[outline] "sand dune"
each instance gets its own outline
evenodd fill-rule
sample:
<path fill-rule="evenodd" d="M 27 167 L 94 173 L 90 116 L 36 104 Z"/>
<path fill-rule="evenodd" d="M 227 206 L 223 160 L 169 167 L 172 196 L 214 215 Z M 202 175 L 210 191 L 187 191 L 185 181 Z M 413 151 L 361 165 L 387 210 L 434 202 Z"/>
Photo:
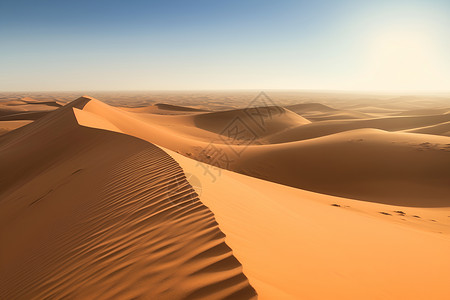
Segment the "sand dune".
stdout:
<path fill-rule="evenodd" d="M 329 113 L 307 114 L 303 114 L 308 120 L 313 121 L 339 120 L 352 119 L 367 119 L 375 117 L 366 113 L 357 112 L 353 111 L 335 111 L 337 112 Z"/>
<path fill-rule="evenodd" d="M 23 98 L 11 100 L 4 101 L 0 101 L 0 106 L 4 107 L 8 107 L 13 109 L 22 110 L 28 110 L 27 108 L 39 109 L 43 110 L 44 109 L 51 109 L 51 107 L 55 107 L 57 108 L 63 106 L 64 104 L 58 101 L 54 100 L 36 100 L 32 98 L 28 97 L 23 97 Z"/>
<path fill-rule="evenodd" d="M 14 100 L 10 101 L 0 102 L 0 121 L 6 121 L 29 120 L 35 120 L 44 116 L 49 112 L 54 110 L 62 105 L 54 101 L 38 101 L 27 97 L 20 100 Z"/>
<path fill-rule="evenodd" d="M 194 117 L 195 125 L 200 128 L 220 135 L 228 137 L 229 133 L 233 132 L 237 133 L 241 131 L 245 131 L 245 135 L 237 136 L 237 140 L 242 139 L 260 139 L 266 136 L 280 132 L 293 127 L 311 123 L 311 122 L 287 109 L 280 107 L 271 106 L 269 107 L 261 107 L 240 109 L 203 114 L 199 114 Z"/>
<path fill-rule="evenodd" d="M 385 117 L 357 120 L 310 121 L 286 108 L 268 107 L 209 112 L 164 106 L 116 108 L 88 96 L 78 99 L 25 126 L 0 136 L 0 252 L 0 299 L 72 298 L 161 299 L 309 299 L 447 299 L 449 293 L 450 263 L 450 203 L 448 197 L 450 193 L 450 137 L 445 137 L 449 114 Z M 328 110 L 321 105 L 297 107 L 307 109 L 321 109 L 332 118 L 344 110 L 344 106 Z M 232 160 L 225 166 L 216 162 L 211 147 Z M 414 98 L 408 109 L 423 102 Z M 244 129 L 250 130 L 243 136 L 232 133 Z"/>
<path fill-rule="evenodd" d="M 442 114 L 450 114 L 450 108 L 434 108 L 430 109 L 420 109 L 405 111 L 398 114 L 398 115 L 413 116 L 429 115 Z"/>
<path fill-rule="evenodd" d="M 337 120 L 344 119 L 366 119 L 374 117 L 369 114 L 356 111 L 342 110 L 337 109 L 318 103 L 304 103 L 294 105 L 286 106 L 286 108 L 306 118 L 311 121 Z"/>
<path fill-rule="evenodd" d="M 406 132 L 418 133 L 429 134 L 445 136 L 450 136 L 450 121 L 446 122 L 444 122 L 439 124 L 428 126 L 407 130 Z"/>
<path fill-rule="evenodd" d="M 299 114 L 313 112 L 330 112 L 338 110 L 336 109 L 331 107 L 320 103 L 300 103 L 302 104 L 289 105 L 285 107 L 290 110 Z"/>
<path fill-rule="evenodd" d="M 162 103 L 156 103 L 158 104 L 151 105 L 147 105 L 140 107 L 120 107 L 123 109 L 127 111 L 141 113 L 162 114 L 166 115 L 170 115 L 175 114 L 175 115 L 182 114 L 200 112 L 206 112 L 207 110 L 200 109 L 182 106 L 166 104 Z"/>
<path fill-rule="evenodd" d="M 122 298 L 192 299 L 202 297 L 210 299 L 248 299 L 255 296 L 255 292 L 242 272 L 242 268 L 227 245 L 211 211 L 203 205 L 187 181 L 181 168 L 170 156 L 152 144 L 123 134 L 78 126 L 72 107 L 82 108 L 89 99 L 81 98 L 70 106 L 65 107 L 21 129 L 0 138 L 1 168 L 0 234 L 2 247 L 0 259 L 0 299 L 60 298 L 99 299 Z"/>
<path fill-rule="evenodd" d="M 47 101 L 37 100 L 30 97 L 24 97 L 20 100 L 28 104 L 35 105 L 43 105 L 56 107 L 60 107 L 64 105 L 65 104 L 55 100 L 49 101 Z"/>
<path fill-rule="evenodd" d="M 391 133 L 374 129 L 360 129 L 303 141 L 280 144 L 248 147 L 236 161 L 232 168 L 241 173 L 303 189 L 350 198 L 397 205 L 430 207 L 437 206 L 450 206 L 450 185 L 450 141 L 448 137 L 401 133 Z"/>
<path fill-rule="evenodd" d="M 2 115 L 5 114 L 9 114 L 22 112 L 37 111 L 49 111 L 57 109 L 55 107 L 44 104 L 39 103 L 33 104 L 26 103 L 18 104 L 11 104 L 8 102 L 6 103 L 0 103 L 1 111 Z"/>
<path fill-rule="evenodd" d="M 348 107 L 347 108 L 348 110 L 359 111 L 357 112 L 367 113 L 373 115 L 382 115 L 386 116 L 390 115 L 394 115 L 400 112 L 400 110 L 390 108 L 373 106 L 372 103 L 371 104 L 365 105 L 356 105 Z"/>
<path fill-rule="evenodd" d="M 158 103 L 154 105 L 161 110 L 178 111 L 197 112 L 204 112 L 205 110 L 187 107 L 177 105 L 173 105 L 161 103 Z"/>
<path fill-rule="evenodd" d="M 427 126 L 436 125 L 441 123 L 450 121 L 450 114 L 439 115 L 398 117 L 386 117 L 363 120 L 338 120 L 319 122 L 314 123 L 304 126 L 299 126 L 295 128 L 291 128 L 276 135 L 268 137 L 268 141 L 271 143 L 283 143 L 314 138 L 355 129 L 372 128 L 388 131 L 396 131 L 412 129 Z"/>

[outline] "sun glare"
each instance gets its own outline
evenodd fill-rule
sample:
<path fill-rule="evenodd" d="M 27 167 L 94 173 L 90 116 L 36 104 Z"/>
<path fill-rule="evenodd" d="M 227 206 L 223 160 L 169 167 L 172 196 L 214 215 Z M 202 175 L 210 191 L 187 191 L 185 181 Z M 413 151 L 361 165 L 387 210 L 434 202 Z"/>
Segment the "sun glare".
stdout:
<path fill-rule="evenodd" d="M 412 5 L 407 7 L 403 5 L 399 6 L 389 4 L 377 9 L 373 8 L 359 15 L 358 23 L 364 35 L 360 40 L 365 59 L 364 70 L 364 75 L 360 82 L 361 85 L 375 89 L 388 90 L 438 90 L 445 86 L 448 80 L 447 72 L 445 68 L 447 54 L 443 49 L 442 15 L 435 8 Z"/>

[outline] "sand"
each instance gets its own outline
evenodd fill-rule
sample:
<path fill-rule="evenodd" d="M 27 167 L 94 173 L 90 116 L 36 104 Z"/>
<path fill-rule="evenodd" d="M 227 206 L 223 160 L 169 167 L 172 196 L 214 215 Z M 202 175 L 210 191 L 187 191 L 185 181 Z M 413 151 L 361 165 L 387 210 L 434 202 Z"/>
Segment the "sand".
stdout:
<path fill-rule="evenodd" d="M 418 98 L 401 98 L 396 102 L 381 97 L 379 104 L 353 96 L 333 102 L 320 93 L 312 104 L 243 108 L 220 107 L 220 102 L 206 106 L 155 103 L 113 107 L 91 97 L 82 97 L 65 106 L 49 110 L 36 121 L 0 136 L 0 240 L 2 247 L 0 258 L 0 299 L 85 298 L 230 299 L 356 299 L 446 299 L 450 291 L 450 201 L 450 139 L 446 132 L 449 116 L 445 107 L 433 109 L 428 102 Z M 20 106 L 34 102 L 63 103 L 59 100 L 8 99 L 9 103 Z M 216 161 L 211 149 L 232 158 L 232 162 Z M 248 130 L 238 138 L 229 138 L 234 127 Z M 27 122 L 19 119 L 0 122 Z"/>

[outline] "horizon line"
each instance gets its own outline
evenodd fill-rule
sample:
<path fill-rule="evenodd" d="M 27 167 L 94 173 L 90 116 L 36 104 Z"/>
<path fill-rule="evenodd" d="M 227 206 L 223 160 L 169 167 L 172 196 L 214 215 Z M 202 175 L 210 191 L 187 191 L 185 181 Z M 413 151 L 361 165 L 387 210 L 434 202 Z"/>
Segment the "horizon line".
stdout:
<path fill-rule="evenodd" d="M 93 90 L 89 89 L 84 90 L 80 89 L 74 90 L 4 90 L 0 90 L 0 93 L 87 93 L 91 92 L 96 93 L 110 93 L 115 92 L 119 93 L 126 92 L 201 92 L 276 92 L 299 92 L 322 93 L 335 93 L 368 94 L 450 94 L 450 90 L 372 90 L 367 90 L 363 89 L 359 90 L 355 89 L 354 90 L 348 89 L 303 89 L 293 88 L 279 89 L 269 88 L 265 89 L 249 88 L 247 89 L 119 89 L 115 90 L 97 89 Z"/>

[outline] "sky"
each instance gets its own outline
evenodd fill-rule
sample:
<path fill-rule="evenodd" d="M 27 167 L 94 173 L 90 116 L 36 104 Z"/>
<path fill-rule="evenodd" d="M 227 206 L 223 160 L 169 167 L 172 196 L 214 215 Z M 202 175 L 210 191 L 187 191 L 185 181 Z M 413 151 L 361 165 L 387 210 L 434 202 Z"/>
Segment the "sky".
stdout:
<path fill-rule="evenodd" d="M 379 91 L 450 91 L 450 0 L 381 0 L 377 1 L 353 0 L 276 1 L 254 0 L 128 1 L 103 0 L 47 1 L 0 0 L 0 91 L 163 90 L 289 89 Z"/>

